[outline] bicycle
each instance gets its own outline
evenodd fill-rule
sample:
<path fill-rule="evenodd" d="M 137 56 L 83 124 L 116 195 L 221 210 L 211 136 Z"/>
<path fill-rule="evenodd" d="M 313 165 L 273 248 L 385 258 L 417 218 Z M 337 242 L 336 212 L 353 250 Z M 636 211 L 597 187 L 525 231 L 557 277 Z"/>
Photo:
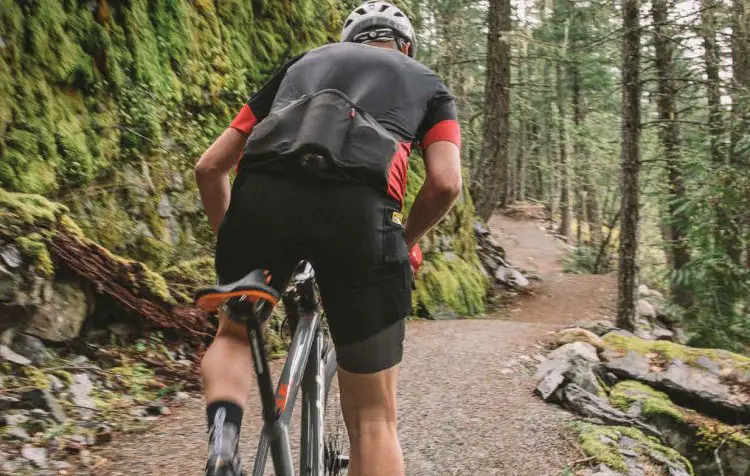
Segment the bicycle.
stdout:
<path fill-rule="evenodd" d="M 246 324 L 262 406 L 264 424 L 260 437 L 251 476 L 263 476 L 270 450 L 276 476 L 295 476 L 288 430 L 298 392 L 302 390 L 302 405 L 299 474 L 314 476 L 342 476 L 348 466 L 348 457 L 342 453 L 345 436 L 331 434 L 326 442 L 324 432 L 324 416 L 333 378 L 337 367 L 335 349 L 329 335 L 322 326 L 321 309 L 312 266 L 303 260 L 296 268 L 288 289 L 282 296 L 273 288 L 269 286 L 270 276 L 266 270 L 255 270 L 240 280 L 226 285 L 201 290 L 196 293 L 196 305 L 206 312 L 224 311 L 234 321 Z M 263 325 L 270 319 L 272 311 L 281 298 L 293 335 L 283 369 L 274 392 L 263 335 Z M 343 427 L 338 411 L 334 427 L 338 430 Z"/>

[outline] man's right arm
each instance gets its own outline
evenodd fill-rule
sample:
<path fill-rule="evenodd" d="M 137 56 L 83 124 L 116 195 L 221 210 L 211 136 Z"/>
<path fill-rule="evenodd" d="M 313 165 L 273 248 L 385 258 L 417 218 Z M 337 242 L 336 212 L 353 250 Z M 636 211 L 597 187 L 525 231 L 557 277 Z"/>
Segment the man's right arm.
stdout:
<path fill-rule="evenodd" d="M 462 190 L 462 182 L 459 147 L 455 143 L 447 141 L 439 141 L 431 144 L 424 150 L 426 171 L 426 179 L 416 198 L 409 214 L 405 228 L 405 239 L 409 250 L 418 242 L 420 238 L 445 216 Z"/>
<path fill-rule="evenodd" d="M 421 143 L 426 169 L 425 181 L 416 198 L 408 217 L 405 229 L 405 239 L 410 250 L 418 240 L 445 216 L 462 190 L 462 182 L 460 156 L 460 148 L 461 140 L 454 99 L 448 90 L 441 82 L 438 86 L 430 102 L 429 107 L 418 132 L 418 139 Z"/>

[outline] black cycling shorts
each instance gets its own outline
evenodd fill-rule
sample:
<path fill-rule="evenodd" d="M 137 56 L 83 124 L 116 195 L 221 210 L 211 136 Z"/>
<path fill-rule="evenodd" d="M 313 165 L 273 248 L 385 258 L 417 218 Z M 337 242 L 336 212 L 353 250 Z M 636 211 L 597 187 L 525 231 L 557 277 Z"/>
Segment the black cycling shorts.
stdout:
<path fill-rule="evenodd" d="M 271 285 L 282 293 L 297 263 L 303 259 L 312 263 L 333 340 L 339 351 L 339 365 L 350 372 L 369 373 L 392 367 L 401 361 L 404 333 L 402 320 L 411 310 L 411 271 L 398 202 L 365 184 L 332 181 L 305 175 L 275 175 L 253 171 L 241 171 L 234 184 L 229 208 L 219 230 L 215 263 L 220 285 L 236 281 L 255 269 L 268 269 L 272 276 Z"/>

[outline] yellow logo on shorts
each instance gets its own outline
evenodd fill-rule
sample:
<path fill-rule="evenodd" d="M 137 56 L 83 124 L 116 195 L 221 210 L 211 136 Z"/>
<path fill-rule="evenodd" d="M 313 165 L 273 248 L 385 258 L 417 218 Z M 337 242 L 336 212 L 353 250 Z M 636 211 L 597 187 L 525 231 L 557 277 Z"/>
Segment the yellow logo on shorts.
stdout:
<path fill-rule="evenodd" d="M 394 211 L 392 215 L 392 222 L 395 223 L 399 225 L 403 225 L 403 214 Z"/>

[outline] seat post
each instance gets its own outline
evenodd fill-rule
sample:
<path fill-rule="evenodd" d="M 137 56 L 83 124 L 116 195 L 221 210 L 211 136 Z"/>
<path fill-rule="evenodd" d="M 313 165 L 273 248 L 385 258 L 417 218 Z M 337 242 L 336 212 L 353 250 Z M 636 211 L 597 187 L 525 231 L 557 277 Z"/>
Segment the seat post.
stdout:
<path fill-rule="evenodd" d="M 253 356 L 253 362 L 260 393 L 263 410 L 263 418 L 267 424 L 272 425 L 280 416 L 276 409 L 272 378 L 271 378 L 262 326 L 270 317 L 274 306 L 267 301 L 261 300 L 254 302 L 247 300 L 231 300 L 227 305 L 230 318 L 236 321 L 246 323 L 248 339 Z"/>

